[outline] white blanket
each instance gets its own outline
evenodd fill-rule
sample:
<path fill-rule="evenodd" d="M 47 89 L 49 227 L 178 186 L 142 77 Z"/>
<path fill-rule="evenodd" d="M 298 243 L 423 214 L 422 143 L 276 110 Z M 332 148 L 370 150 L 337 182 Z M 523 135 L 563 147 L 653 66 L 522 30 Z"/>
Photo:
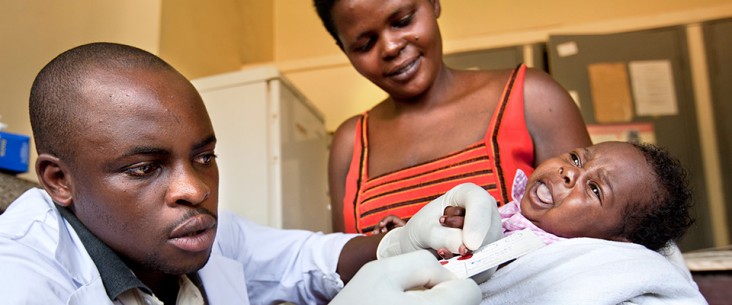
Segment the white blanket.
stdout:
<path fill-rule="evenodd" d="M 685 304 L 708 304 L 687 272 L 673 265 L 669 259 L 640 245 L 587 238 L 576 238 L 559 241 L 523 256 L 500 269 L 487 281 L 480 285 L 484 298 L 481 304 Z"/>

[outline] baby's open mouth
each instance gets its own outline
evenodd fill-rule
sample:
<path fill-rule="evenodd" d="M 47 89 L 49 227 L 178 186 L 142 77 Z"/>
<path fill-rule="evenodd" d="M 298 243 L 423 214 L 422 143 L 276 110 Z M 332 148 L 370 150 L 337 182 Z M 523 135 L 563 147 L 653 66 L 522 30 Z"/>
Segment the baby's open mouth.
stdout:
<path fill-rule="evenodd" d="M 553 197 L 550 189 L 543 183 L 541 183 L 537 188 L 536 192 L 537 196 L 537 197 L 542 203 L 550 205 L 553 204 Z"/>

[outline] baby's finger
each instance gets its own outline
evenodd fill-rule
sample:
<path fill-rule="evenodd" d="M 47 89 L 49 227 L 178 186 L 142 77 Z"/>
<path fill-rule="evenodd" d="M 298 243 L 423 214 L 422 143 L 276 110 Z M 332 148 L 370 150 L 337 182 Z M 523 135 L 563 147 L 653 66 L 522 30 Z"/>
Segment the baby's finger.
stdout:
<path fill-rule="evenodd" d="M 385 233 L 396 227 L 400 227 L 405 226 L 406 222 L 400 218 L 394 215 L 388 215 L 381 220 L 373 229 L 372 234 L 376 234 Z"/>
<path fill-rule="evenodd" d="M 437 254 L 443 259 L 448 259 L 453 257 L 454 255 L 452 252 L 445 248 L 441 248 L 437 250 Z"/>
<path fill-rule="evenodd" d="M 442 216 L 439 221 L 443 226 L 453 228 L 463 228 L 465 218 L 462 216 Z"/>
<path fill-rule="evenodd" d="M 443 215 L 450 216 L 465 216 L 465 208 L 460 206 L 447 206 L 444 210 Z"/>
<path fill-rule="evenodd" d="M 388 230 L 387 229 L 386 227 L 377 226 L 371 231 L 372 235 L 374 235 L 384 233 Z"/>

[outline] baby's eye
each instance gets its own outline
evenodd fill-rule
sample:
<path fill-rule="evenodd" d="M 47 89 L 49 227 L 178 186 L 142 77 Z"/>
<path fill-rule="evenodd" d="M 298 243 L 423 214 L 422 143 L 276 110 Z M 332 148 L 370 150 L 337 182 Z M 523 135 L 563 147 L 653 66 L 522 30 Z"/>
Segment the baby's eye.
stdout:
<path fill-rule="evenodd" d="M 581 161 L 579 157 L 576 153 L 572 152 L 570 153 L 569 153 L 571 161 L 572 161 L 575 166 L 581 167 Z"/>
<path fill-rule="evenodd" d="M 601 190 L 599 186 L 594 183 L 590 182 L 588 186 L 595 196 L 599 199 L 601 199 Z"/>

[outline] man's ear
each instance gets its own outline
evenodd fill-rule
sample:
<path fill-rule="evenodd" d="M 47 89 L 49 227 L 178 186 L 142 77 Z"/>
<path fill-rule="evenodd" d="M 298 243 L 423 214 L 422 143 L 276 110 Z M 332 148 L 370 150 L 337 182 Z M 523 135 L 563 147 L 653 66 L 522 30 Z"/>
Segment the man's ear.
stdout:
<path fill-rule="evenodd" d="M 43 187 L 49 194 L 52 197 L 53 201 L 62 206 L 68 207 L 73 203 L 72 188 L 68 171 L 66 164 L 57 157 L 46 153 L 44 153 L 39 155 L 36 161 L 36 171 L 39 181 Z"/>
<path fill-rule="evenodd" d="M 440 1 L 438 0 L 432 0 L 432 2 L 434 10 L 435 17 L 438 18 L 440 17 L 441 9 Z"/>

